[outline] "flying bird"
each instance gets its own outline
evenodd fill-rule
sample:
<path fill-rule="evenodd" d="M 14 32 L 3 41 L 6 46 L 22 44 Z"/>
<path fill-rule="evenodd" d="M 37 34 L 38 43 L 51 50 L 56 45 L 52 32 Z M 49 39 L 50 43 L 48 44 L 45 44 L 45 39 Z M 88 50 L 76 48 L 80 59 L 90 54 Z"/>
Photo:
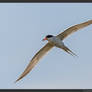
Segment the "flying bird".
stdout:
<path fill-rule="evenodd" d="M 92 20 L 89 20 L 89 21 L 79 24 L 73 26 L 67 29 L 63 32 L 59 34 L 56 36 L 51 35 L 47 35 L 43 40 L 43 41 L 47 40 L 48 42 L 46 45 L 37 52 L 30 62 L 27 67 L 21 75 L 15 82 L 19 81 L 21 79 L 29 73 L 34 67 L 43 56 L 54 47 L 54 46 L 59 48 L 63 50 L 69 54 L 71 54 L 73 56 L 78 56 L 73 52 L 66 46 L 65 45 L 63 41 L 64 39 L 74 32 L 76 32 L 78 30 L 88 26 L 88 25 L 92 24 Z"/>

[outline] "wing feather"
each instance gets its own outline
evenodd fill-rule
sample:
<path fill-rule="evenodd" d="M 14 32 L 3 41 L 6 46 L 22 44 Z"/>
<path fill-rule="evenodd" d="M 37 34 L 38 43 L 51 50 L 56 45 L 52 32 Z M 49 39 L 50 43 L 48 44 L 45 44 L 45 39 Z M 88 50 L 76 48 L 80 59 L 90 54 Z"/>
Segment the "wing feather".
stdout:
<path fill-rule="evenodd" d="M 38 62 L 49 50 L 54 46 L 48 42 L 46 45 L 37 52 L 30 62 L 27 67 L 21 75 L 16 81 L 17 82 L 18 81 L 28 74 Z"/>
<path fill-rule="evenodd" d="M 58 36 L 62 41 L 64 39 L 72 33 L 77 31 L 78 30 L 88 26 L 88 25 L 92 24 L 92 20 L 89 20 L 89 21 L 79 24 L 73 26 L 67 29 L 63 32 L 56 36 Z"/>

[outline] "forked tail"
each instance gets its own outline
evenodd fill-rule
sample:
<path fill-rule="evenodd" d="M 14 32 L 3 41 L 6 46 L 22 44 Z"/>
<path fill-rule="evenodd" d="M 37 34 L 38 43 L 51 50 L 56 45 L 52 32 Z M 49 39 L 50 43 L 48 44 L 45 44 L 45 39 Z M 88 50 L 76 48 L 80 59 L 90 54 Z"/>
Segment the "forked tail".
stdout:
<path fill-rule="evenodd" d="M 78 57 L 75 53 L 71 51 L 68 47 L 64 46 L 65 47 L 61 48 L 69 54 L 73 56 L 77 56 Z"/>

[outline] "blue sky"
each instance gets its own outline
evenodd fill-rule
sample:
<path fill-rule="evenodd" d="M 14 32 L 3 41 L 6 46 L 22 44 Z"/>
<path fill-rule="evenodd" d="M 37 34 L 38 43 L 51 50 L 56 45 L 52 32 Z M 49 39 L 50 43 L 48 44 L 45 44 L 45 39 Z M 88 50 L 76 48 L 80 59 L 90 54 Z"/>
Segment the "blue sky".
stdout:
<path fill-rule="evenodd" d="M 91 88 L 92 90 L 92 40 L 92 25 L 89 26 L 73 34 L 64 40 L 65 45 L 69 47 L 72 51 L 76 53 L 79 57 L 73 57 L 62 50 L 58 48 L 53 48 L 46 56 L 42 58 L 32 71 L 25 77 L 21 80 L 19 82 L 15 83 L 14 82 L 20 75 L 24 70 L 28 64 L 29 62 L 35 54 L 41 48 L 47 43 L 47 41 L 43 42 L 42 41 L 42 40 L 45 36 L 49 34 L 56 35 L 61 32 L 73 25 L 81 23 L 89 20 L 92 19 L 92 3 L 0 3 L 0 89 L 73 89 L 82 88 L 80 89 Z"/>

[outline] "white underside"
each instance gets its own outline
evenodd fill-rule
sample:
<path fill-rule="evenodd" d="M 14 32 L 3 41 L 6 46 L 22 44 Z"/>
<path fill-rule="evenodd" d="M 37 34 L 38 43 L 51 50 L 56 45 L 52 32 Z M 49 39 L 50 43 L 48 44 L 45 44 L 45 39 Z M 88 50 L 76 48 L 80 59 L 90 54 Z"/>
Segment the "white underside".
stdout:
<path fill-rule="evenodd" d="M 61 41 L 58 37 L 54 36 L 54 37 L 48 39 L 48 41 L 55 45 L 56 47 L 60 48 L 64 47 L 64 42 L 63 44 L 62 39 Z"/>

